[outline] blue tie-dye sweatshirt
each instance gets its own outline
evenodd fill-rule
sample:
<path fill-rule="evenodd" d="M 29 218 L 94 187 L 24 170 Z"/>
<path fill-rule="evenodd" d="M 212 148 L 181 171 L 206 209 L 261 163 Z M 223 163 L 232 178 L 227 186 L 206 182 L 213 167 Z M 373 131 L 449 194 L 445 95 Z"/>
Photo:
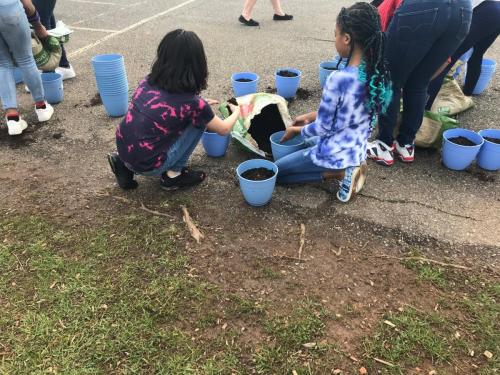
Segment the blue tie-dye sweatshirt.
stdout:
<path fill-rule="evenodd" d="M 302 130 L 302 135 L 307 138 L 319 135 L 319 141 L 317 145 L 309 149 L 308 153 L 315 165 L 330 169 L 344 169 L 351 166 L 359 166 L 366 158 L 367 142 L 371 132 L 371 116 L 365 105 L 367 95 L 365 85 L 358 78 L 358 67 L 348 67 L 340 71 L 333 72 L 329 77 L 324 88 L 317 116 L 316 121 L 305 126 Z"/>

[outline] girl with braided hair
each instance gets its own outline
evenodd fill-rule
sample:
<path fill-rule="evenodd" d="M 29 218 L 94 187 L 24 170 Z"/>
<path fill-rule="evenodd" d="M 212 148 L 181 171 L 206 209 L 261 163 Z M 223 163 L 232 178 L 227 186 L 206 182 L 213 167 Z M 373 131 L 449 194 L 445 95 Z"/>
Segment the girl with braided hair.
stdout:
<path fill-rule="evenodd" d="M 389 74 L 384 61 L 385 37 L 381 30 L 380 19 L 376 8 L 369 4 L 359 2 L 348 8 L 343 8 L 337 18 L 335 33 L 335 44 L 337 51 L 342 58 L 347 58 L 348 62 L 346 69 L 334 71 L 327 80 L 322 96 L 318 111 L 298 116 L 290 127 L 286 129 L 282 142 L 301 134 L 307 139 L 308 148 L 288 155 L 276 161 L 278 168 L 278 183 L 288 184 L 292 183 L 319 182 L 331 178 L 341 179 L 341 185 L 336 197 L 343 202 L 349 201 L 353 193 L 359 192 L 364 185 L 366 166 L 366 151 L 368 139 L 376 123 L 379 114 L 384 112 L 390 102 L 392 94 Z"/>

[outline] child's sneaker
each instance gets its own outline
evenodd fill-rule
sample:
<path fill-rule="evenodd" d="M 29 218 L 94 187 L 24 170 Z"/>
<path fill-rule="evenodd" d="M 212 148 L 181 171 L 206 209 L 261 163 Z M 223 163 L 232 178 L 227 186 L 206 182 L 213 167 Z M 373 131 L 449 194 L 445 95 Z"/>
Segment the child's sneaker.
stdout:
<path fill-rule="evenodd" d="M 76 73 L 73 67 L 71 65 L 68 67 L 59 67 L 55 69 L 55 71 L 56 73 L 61 74 L 63 82 L 65 80 L 71 79 L 76 77 Z"/>
<path fill-rule="evenodd" d="M 368 143 L 367 152 L 367 157 L 377 162 L 378 163 L 386 166 L 390 166 L 394 164 L 393 150 L 393 146 L 391 147 L 381 141 L 377 139 L 377 140 Z"/>
<path fill-rule="evenodd" d="M 17 115 L 17 119 L 10 118 L 6 118 L 7 125 L 8 129 L 8 134 L 12 136 L 15 135 L 20 135 L 26 129 L 28 125 L 27 122 L 18 116 Z"/>
<path fill-rule="evenodd" d="M 363 161 L 361 165 L 360 166 L 360 171 L 358 181 L 356 185 L 356 188 L 355 193 L 359 193 L 363 189 L 366 179 L 367 172 L 368 168 L 366 161 Z"/>
<path fill-rule="evenodd" d="M 206 176 L 205 172 L 199 171 L 194 171 L 187 168 L 183 168 L 180 174 L 176 177 L 170 178 L 166 171 L 161 177 L 160 183 L 162 189 L 168 191 L 174 191 L 183 188 L 193 186 L 199 184 L 205 180 Z"/>
<path fill-rule="evenodd" d="M 107 154 L 107 158 L 112 171 L 115 175 L 118 184 L 121 188 L 125 190 L 129 190 L 134 189 L 138 187 L 138 183 L 134 179 L 134 172 L 128 169 L 121 159 L 119 157 L 117 153 Z"/>
<path fill-rule="evenodd" d="M 35 111 L 39 122 L 45 122 L 50 120 L 54 112 L 54 110 L 52 106 L 47 102 L 42 102 L 44 103 L 37 103 L 35 106 Z"/>
<path fill-rule="evenodd" d="M 356 190 L 361 170 L 359 166 L 357 167 L 349 167 L 345 169 L 345 175 L 343 179 L 340 184 L 339 190 L 337 193 L 337 197 L 340 201 L 345 203 L 349 201 L 353 193 Z"/>
<path fill-rule="evenodd" d="M 402 146 L 401 147 L 397 140 L 393 143 L 394 152 L 402 162 L 409 163 L 413 162 L 414 160 L 414 156 L 415 148 L 413 144 L 409 144 Z"/>

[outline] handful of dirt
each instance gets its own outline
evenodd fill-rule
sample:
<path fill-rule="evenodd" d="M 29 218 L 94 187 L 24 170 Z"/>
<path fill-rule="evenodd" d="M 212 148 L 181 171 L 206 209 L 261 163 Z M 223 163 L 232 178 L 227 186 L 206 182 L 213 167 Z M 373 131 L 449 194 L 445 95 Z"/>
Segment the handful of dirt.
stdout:
<path fill-rule="evenodd" d="M 275 175 L 274 171 L 261 167 L 262 168 L 258 168 L 250 169 L 244 172 L 241 176 L 246 179 L 248 180 L 257 181 L 261 181 L 266 180 L 273 177 Z"/>

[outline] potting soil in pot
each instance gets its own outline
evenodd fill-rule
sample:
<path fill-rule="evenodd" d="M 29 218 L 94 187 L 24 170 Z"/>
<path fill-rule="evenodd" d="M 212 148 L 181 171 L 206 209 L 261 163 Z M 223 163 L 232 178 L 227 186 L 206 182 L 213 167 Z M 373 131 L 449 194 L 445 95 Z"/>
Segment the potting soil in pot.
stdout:
<path fill-rule="evenodd" d="M 487 137 L 483 137 L 484 139 L 488 141 L 496 144 L 500 144 L 500 138 Z"/>
<path fill-rule="evenodd" d="M 252 79 L 244 78 L 240 78 L 235 80 L 237 82 L 243 82 L 243 83 L 247 82 L 251 82 L 253 81 Z"/>
<path fill-rule="evenodd" d="M 255 181 L 259 181 L 266 180 L 273 177 L 275 173 L 273 171 L 266 168 L 260 167 L 262 168 L 258 168 L 250 169 L 244 172 L 241 176 L 246 179 Z"/>
<path fill-rule="evenodd" d="M 334 67 L 324 67 L 323 69 L 330 71 L 334 71 L 338 69 Z"/>
<path fill-rule="evenodd" d="M 295 72 L 293 72 L 286 70 L 280 70 L 282 71 L 278 71 L 277 75 L 284 77 L 296 77 L 299 75 Z"/>
<path fill-rule="evenodd" d="M 467 138 L 462 136 L 457 137 L 449 138 L 448 140 L 453 143 L 456 144 L 463 146 L 474 146 L 478 145 Z"/>

